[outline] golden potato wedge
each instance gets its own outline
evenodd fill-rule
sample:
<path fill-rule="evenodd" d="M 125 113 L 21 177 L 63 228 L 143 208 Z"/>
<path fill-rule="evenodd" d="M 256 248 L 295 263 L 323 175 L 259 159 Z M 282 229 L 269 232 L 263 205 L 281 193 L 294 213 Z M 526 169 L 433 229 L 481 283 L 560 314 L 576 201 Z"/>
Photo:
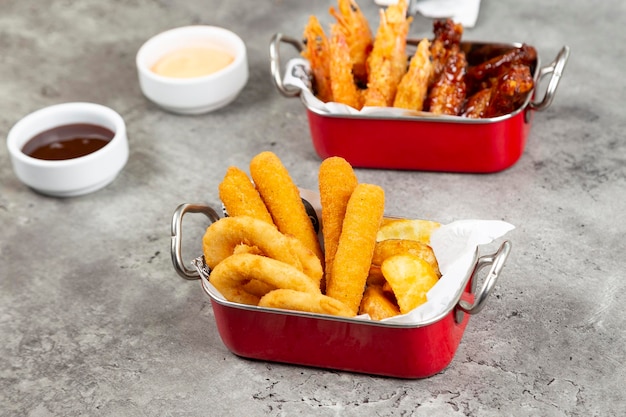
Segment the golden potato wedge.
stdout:
<path fill-rule="evenodd" d="M 380 241 L 390 239 L 403 239 L 414 240 L 428 244 L 430 240 L 431 233 L 441 225 L 440 223 L 428 220 L 414 219 L 385 219 L 377 234 L 377 241 Z"/>
<path fill-rule="evenodd" d="M 400 312 L 399 307 L 390 299 L 386 295 L 381 286 L 377 285 L 368 285 L 364 293 L 359 310 L 359 314 L 369 314 L 372 320 L 380 320 L 398 315 Z"/>
<path fill-rule="evenodd" d="M 402 314 L 407 313 L 427 301 L 426 293 L 437 283 L 438 279 L 437 275 L 431 265 L 424 260 L 414 255 L 409 254 L 393 255 L 382 262 L 381 270 L 387 282 L 391 287 L 395 295 Z"/>
<path fill-rule="evenodd" d="M 431 247 L 427 244 L 416 240 L 406 239 L 385 239 L 387 240 L 378 241 L 376 244 L 372 260 L 372 266 L 370 270 L 370 274 L 377 272 L 375 267 L 380 266 L 385 259 L 391 256 L 402 254 L 411 254 L 421 258 L 428 262 L 434 269 L 439 278 L 441 275 L 436 257 Z"/>

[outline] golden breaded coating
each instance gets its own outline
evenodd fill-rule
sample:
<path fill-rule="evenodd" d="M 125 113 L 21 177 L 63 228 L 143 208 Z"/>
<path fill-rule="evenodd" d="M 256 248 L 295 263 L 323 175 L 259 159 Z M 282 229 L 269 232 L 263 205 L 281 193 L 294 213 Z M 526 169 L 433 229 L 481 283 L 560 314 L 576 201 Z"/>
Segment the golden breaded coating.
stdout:
<path fill-rule="evenodd" d="M 292 250 L 292 242 L 274 226 L 264 221 L 247 216 L 224 217 L 213 223 L 207 228 L 203 237 L 203 252 L 206 264 L 212 269 L 225 259 L 235 253 L 259 253 L 264 255 L 292 265 L 301 270 L 302 266 L 297 254 Z"/>
<path fill-rule="evenodd" d="M 348 202 L 358 182 L 357 178 L 352 167 L 344 158 L 338 157 L 330 157 L 322 161 L 319 169 L 318 178 L 322 217 L 322 224 L 325 258 L 325 280 L 329 280 L 345 215 Z"/>
<path fill-rule="evenodd" d="M 305 292 L 321 294 L 319 288 L 307 275 L 290 265 L 272 258 L 246 253 L 230 255 L 217 265 L 211 272 L 209 279 L 211 283 L 227 300 L 247 304 L 256 305 L 259 301 L 259 297 L 245 291 L 243 286 L 253 280 L 259 281 L 276 288 L 285 288 Z"/>
<path fill-rule="evenodd" d="M 319 21 L 316 16 L 311 15 L 308 21 L 303 34 L 305 44 L 305 48 L 302 52 L 302 56 L 308 60 L 310 64 L 313 80 L 313 85 L 316 96 L 323 102 L 333 101 L 331 86 L 330 71 L 330 51 L 329 42 Z"/>
<path fill-rule="evenodd" d="M 228 168 L 223 180 L 219 185 L 219 195 L 221 200 L 224 205 L 229 216 L 235 216 L 244 215 L 253 217 L 267 222 L 273 224 L 272 218 L 261 197 L 246 173 L 236 167 L 232 166 Z"/>
<path fill-rule="evenodd" d="M 364 94 L 364 106 L 392 106 L 399 82 L 407 70 L 406 39 L 412 18 L 406 16 L 408 5 L 408 0 L 401 0 L 384 10 L 380 10 L 380 23 L 375 37 L 372 51 L 368 57 L 367 63 L 369 75 L 367 89 Z"/>
<path fill-rule="evenodd" d="M 258 303 L 258 306 L 291 310 L 322 314 L 328 314 L 336 316 L 351 317 L 356 316 L 349 308 L 339 301 L 335 299 L 322 294 L 304 292 L 281 288 L 272 291 L 263 296 Z"/>
<path fill-rule="evenodd" d="M 322 261 L 323 255 L 319 241 L 313 225 L 307 213 L 299 191 L 282 162 L 277 155 L 269 151 L 265 151 L 256 155 L 250 162 L 250 173 L 260 195 L 271 215 L 274 223 L 282 233 L 296 237 Z"/>
<path fill-rule="evenodd" d="M 302 266 L 302 271 L 307 275 L 320 287 L 323 276 L 323 269 L 321 261 L 317 256 L 298 239 L 296 237 L 289 235 L 285 235 L 290 243 L 292 251 L 299 259 Z"/>
<path fill-rule="evenodd" d="M 333 101 L 344 104 L 356 109 L 361 109 L 363 101 L 363 96 L 361 92 L 357 87 L 352 69 L 352 61 L 350 55 L 350 49 L 346 40 L 346 37 L 338 25 L 332 25 L 331 30 L 330 49 L 331 53 L 330 72 Z"/>
<path fill-rule="evenodd" d="M 417 49 L 410 62 L 408 71 L 402 78 L 399 84 L 394 101 L 394 107 L 420 111 L 423 109 L 424 102 L 427 96 L 429 84 L 434 72 L 434 68 L 431 61 L 430 41 L 427 39 L 422 39 L 418 45 Z"/>
<path fill-rule="evenodd" d="M 330 281 L 326 283 L 326 294 L 343 302 L 356 314 L 360 306 L 376 242 L 376 236 L 382 220 L 384 211 L 384 190 L 376 185 L 360 183 L 355 188 L 349 200 L 336 253 L 332 268 Z"/>
<path fill-rule="evenodd" d="M 373 46 L 373 37 L 369 23 L 361 11 L 359 5 L 353 0 L 338 0 L 338 11 L 331 6 L 329 10 L 330 14 L 336 19 L 341 30 L 344 34 L 350 51 L 350 56 L 352 64 L 352 71 L 356 80 L 361 83 L 366 84 L 368 76 L 367 71 L 367 58 Z"/>

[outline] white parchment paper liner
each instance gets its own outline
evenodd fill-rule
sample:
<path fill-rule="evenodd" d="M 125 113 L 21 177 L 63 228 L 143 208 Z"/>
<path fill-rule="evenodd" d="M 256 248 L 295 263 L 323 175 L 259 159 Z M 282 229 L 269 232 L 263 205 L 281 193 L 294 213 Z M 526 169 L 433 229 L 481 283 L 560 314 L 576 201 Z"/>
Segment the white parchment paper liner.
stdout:
<path fill-rule="evenodd" d="M 389 107 L 364 107 L 360 110 L 344 104 L 335 102 L 331 102 L 325 103 L 317 98 L 313 93 L 310 78 L 310 65 L 309 61 L 303 58 L 292 58 L 287 62 L 284 76 L 283 77 L 283 85 L 288 88 L 297 88 L 301 91 L 300 96 L 307 108 L 312 109 L 322 114 L 337 115 L 350 115 L 386 117 L 398 118 L 407 117 L 420 117 L 435 118 L 439 120 L 452 119 L 457 119 L 461 116 L 439 115 L 428 112 L 418 111 Z"/>
<path fill-rule="evenodd" d="M 384 322 L 402 324 L 417 324 L 437 318 L 448 311 L 458 291 L 464 284 L 466 278 L 473 268 L 478 247 L 493 242 L 515 228 L 512 224 L 498 220 L 460 220 L 441 226 L 432 232 L 430 244 L 437 259 L 442 276 L 438 282 L 427 294 L 428 301 L 409 313 L 382 320 Z M 203 263 L 196 260 L 194 265 L 203 280 L 203 284 L 216 299 L 226 300 L 208 280 L 209 271 Z M 321 220 L 321 211 L 318 193 L 312 191 L 300 189 L 302 197 L 309 202 Z M 356 316 L 356 319 L 371 320 L 367 315 Z"/>

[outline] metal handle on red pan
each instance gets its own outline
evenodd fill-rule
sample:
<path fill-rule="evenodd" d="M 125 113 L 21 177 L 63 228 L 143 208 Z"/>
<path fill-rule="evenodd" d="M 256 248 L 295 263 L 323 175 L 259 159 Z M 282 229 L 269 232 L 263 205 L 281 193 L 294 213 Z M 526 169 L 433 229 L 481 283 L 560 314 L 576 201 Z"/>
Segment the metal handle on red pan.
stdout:
<path fill-rule="evenodd" d="M 496 253 L 491 255 L 486 255 L 479 257 L 472 273 L 472 281 L 474 286 L 477 279 L 477 275 L 480 270 L 487 265 L 491 265 L 491 269 L 484 282 L 480 290 L 474 294 L 474 302 L 472 303 L 462 300 L 459 301 L 458 306 L 461 310 L 469 314 L 476 314 L 480 312 L 485 305 L 487 298 L 494 286 L 507 259 L 511 249 L 511 245 L 509 241 L 505 241 L 500 247 Z"/>
<path fill-rule="evenodd" d="M 303 50 L 303 46 L 301 42 L 295 38 L 287 36 L 281 33 L 276 33 L 272 38 L 270 44 L 270 67 L 274 82 L 279 91 L 286 97 L 295 97 L 300 94 L 301 90 L 297 88 L 287 88 L 283 83 L 283 76 L 281 72 L 280 49 L 280 44 L 283 42 L 290 44 L 296 48 L 299 54 Z"/>
<path fill-rule="evenodd" d="M 173 215 L 171 229 L 171 255 L 174 268 L 181 277 L 189 280 L 200 279 L 197 270 L 186 267 L 182 255 L 182 224 L 183 218 L 186 213 L 201 213 L 207 216 L 212 223 L 220 219 L 216 211 L 210 207 L 200 204 L 185 203 L 178 206 Z"/>
<path fill-rule="evenodd" d="M 562 74 L 569 57 L 570 49 L 568 46 L 564 46 L 555 59 L 549 66 L 541 68 L 538 77 L 538 82 L 545 76 L 549 74 L 552 75 L 550 79 L 543 98 L 541 101 L 534 100 L 529 103 L 530 109 L 540 111 L 549 107 L 553 99 L 560 81 Z"/>

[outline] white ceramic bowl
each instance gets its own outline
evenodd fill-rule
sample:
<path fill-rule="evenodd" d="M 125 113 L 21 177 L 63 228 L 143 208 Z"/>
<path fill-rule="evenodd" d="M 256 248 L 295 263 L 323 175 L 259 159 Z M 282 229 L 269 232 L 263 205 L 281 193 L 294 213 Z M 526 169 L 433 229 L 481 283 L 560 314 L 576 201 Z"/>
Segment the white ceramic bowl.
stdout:
<path fill-rule="evenodd" d="M 147 98 L 168 111 L 183 114 L 197 114 L 206 113 L 228 105 L 237 97 L 247 82 L 249 76 L 246 47 L 241 38 L 233 32 L 220 27 L 199 25 L 176 28 L 161 33 L 151 38 L 140 48 L 136 56 L 136 63 L 141 90 Z M 230 52 L 234 58 L 233 62 L 216 72 L 203 76 L 188 78 L 176 78 L 159 75 L 151 70 L 154 64 L 165 55 L 186 47 L 208 46 Z"/>
<path fill-rule="evenodd" d="M 24 117 L 13 126 L 7 135 L 7 146 L 15 174 L 22 182 L 40 193 L 53 196 L 64 197 L 83 195 L 100 189 L 112 182 L 125 165 L 128 159 L 129 151 L 125 123 L 121 116 L 110 108 L 95 103 L 74 102 L 55 105 L 38 110 Z M 22 151 L 23 146 L 32 138 L 42 132 L 60 126 L 81 123 L 97 125 L 110 129 L 114 134 L 113 139 L 103 147 L 96 151 L 81 157 L 59 160 L 49 160 L 39 159 L 29 156 Z"/>

